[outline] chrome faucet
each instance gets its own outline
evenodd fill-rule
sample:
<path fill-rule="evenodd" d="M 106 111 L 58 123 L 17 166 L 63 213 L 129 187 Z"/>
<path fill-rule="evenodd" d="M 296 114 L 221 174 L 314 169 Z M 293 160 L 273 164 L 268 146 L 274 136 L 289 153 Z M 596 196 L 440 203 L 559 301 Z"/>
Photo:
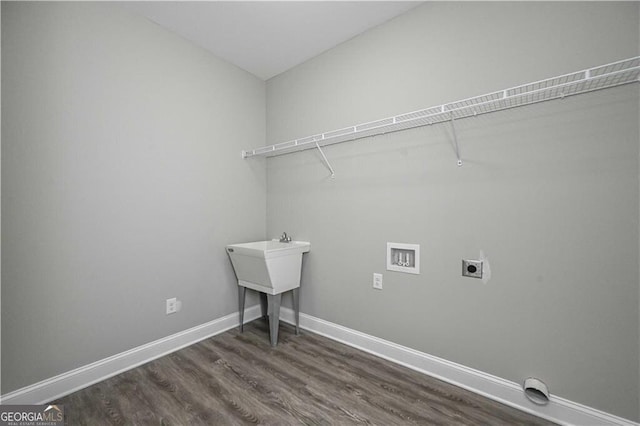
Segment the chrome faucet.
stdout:
<path fill-rule="evenodd" d="M 279 241 L 287 243 L 287 242 L 291 242 L 292 240 L 290 236 L 289 235 L 288 237 L 286 232 L 283 232 L 282 236 L 281 236 Z"/>

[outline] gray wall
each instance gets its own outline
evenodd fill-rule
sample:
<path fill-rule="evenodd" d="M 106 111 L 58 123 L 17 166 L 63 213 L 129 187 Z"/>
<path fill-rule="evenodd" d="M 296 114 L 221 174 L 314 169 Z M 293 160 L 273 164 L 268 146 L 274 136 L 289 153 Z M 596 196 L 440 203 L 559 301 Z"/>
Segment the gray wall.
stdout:
<path fill-rule="evenodd" d="M 230 242 L 265 238 L 265 163 L 241 160 L 240 149 L 265 144 L 265 83 L 141 17 L 132 16 L 116 4 L 2 2 L 2 393 L 10 391 L 236 311 L 236 280 L 223 247 Z M 184 302 L 181 313 L 165 316 L 165 298 L 177 297 Z"/>
<path fill-rule="evenodd" d="M 639 279 L 638 86 L 634 85 L 459 121 L 456 126 L 465 166 L 457 168 L 448 125 L 440 125 L 330 146 L 325 151 L 338 176 L 332 181 L 317 152 L 306 151 L 268 159 L 267 234 L 274 237 L 285 230 L 298 239 L 312 241 L 312 250 L 305 263 L 300 309 L 306 313 L 517 382 L 531 375 L 547 380 L 552 393 L 632 420 L 639 420 L 639 354 L 638 293 Z M 434 3 L 429 3 L 333 49 L 267 82 L 267 143 L 275 143 L 419 109 L 629 57 L 638 55 L 638 3 Z M 420 276 L 385 271 L 386 242 L 419 243 L 422 251 Z M 460 276 L 460 258 L 476 258 L 482 249 L 490 259 L 494 278 L 487 284 Z M 372 290 L 372 272 L 384 272 L 384 290 Z"/>

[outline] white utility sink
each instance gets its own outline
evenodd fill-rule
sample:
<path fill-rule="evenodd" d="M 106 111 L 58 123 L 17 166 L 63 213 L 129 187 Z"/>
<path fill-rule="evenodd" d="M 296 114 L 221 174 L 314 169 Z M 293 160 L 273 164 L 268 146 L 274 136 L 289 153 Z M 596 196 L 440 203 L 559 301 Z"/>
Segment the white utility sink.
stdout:
<path fill-rule="evenodd" d="M 283 242 L 276 240 L 227 245 L 226 250 L 230 258 L 238 280 L 240 325 L 242 332 L 244 319 L 244 307 L 247 288 L 261 292 L 261 305 L 263 317 L 268 313 L 271 345 L 275 347 L 278 339 L 279 317 L 281 294 L 287 291 L 292 291 L 296 329 L 296 334 L 299 334 L 299 292 L 303 253 L 310 252 L 310 242 L 296 241 Z"/>
<path fill-rule="evenodd" d="M 302 241 L 282 242 L 276 241 L 262 241 L 228 245 L 226 248 L 237 276 L 239 285 L 272 295 L 291 290 L 300 286 L 300 281 L 302 254 L 310 251 L 311 243 Z"/>

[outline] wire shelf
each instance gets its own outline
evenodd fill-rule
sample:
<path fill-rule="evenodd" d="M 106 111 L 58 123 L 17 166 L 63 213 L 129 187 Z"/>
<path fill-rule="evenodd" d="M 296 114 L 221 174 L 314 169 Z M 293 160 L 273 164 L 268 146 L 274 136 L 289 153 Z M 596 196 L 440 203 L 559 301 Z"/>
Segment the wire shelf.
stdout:
<path fill-rule="evenodd" d="M 430 125 L 444 122 L 541 102 L 613 87 L 640 81 L 640 56 L 584 70 L 542 80 L 491 93 L 399 115 L 306 137 L 250 150 L 242 151 L 243 158 L 258 156 L 275 156 L 285 154 L 397 131 Z"/>

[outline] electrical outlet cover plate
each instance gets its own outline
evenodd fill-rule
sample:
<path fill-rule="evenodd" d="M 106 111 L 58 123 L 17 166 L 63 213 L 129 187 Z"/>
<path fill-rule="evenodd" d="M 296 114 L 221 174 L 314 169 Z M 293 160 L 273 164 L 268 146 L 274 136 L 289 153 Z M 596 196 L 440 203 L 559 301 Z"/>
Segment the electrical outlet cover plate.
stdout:
<path fill-rule="evenodd" d="M 466 260 L 462 259 L 462 276 L 470 277 L 475 278 L 482 278 L 482 272 L 483 262 L 479 260 Z"/>
<path fill-rule="evenodd" d="M 166 299 L 166 313 L 167 315 L 171 314 L 176 313 L 178 309 L 178 305 L 177 298 Z"/>
<path fill-rule="evenodd" d="M 373 288 L 381 290 L 382 288 L 383 278 L 382 274 L 376 273 L 374 273 L 373 276 Z"/>

